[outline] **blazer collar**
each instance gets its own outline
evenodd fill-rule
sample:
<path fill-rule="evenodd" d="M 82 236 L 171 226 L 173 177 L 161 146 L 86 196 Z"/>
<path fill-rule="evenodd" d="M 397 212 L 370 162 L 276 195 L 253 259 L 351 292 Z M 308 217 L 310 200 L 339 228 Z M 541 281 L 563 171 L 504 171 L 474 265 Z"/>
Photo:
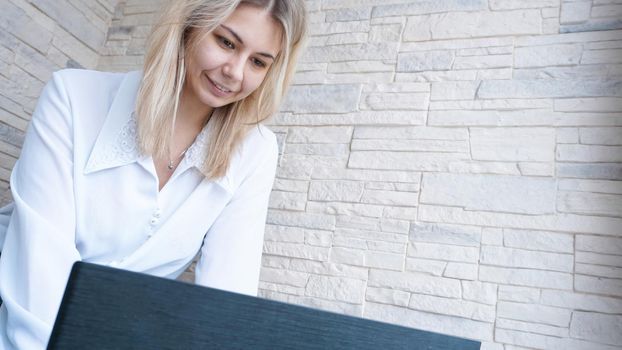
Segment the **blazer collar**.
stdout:
<path fill-rule="evenodd" d="M 100 132 L 96 140 L 84 170 L 84 175 L 102 170 L 121 166 L 136 162 L 146 157 L 140 153 L 137 140 L 137 123 L 134 112 L 136 98 L 142 75 L 139 70 L 126 74 L 115 96 Z M 179 167 L 181 172 L 191 167 L 195 167 L 200 170 L 206 157 L 208 138 L 209 123 L 200 133 L 187 151 Z"/>

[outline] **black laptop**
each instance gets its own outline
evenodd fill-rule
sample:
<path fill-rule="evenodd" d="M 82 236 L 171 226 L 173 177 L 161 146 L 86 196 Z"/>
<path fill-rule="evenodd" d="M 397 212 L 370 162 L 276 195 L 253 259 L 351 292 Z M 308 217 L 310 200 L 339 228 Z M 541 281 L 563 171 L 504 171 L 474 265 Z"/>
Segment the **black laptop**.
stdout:
<path fill-rule="evenodd" d="M 77 262 L 73 267 L 47 349 L 277 349 L 382 349 L 453 349 L 468 350 L 480 348 L 480 342 L 424 331 L 258 298 L 93 264 Z"/>

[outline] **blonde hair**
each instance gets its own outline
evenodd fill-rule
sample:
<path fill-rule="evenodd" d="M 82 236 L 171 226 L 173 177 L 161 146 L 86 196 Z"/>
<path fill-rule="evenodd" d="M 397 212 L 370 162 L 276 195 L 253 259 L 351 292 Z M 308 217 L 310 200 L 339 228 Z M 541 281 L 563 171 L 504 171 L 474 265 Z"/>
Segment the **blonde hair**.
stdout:
<path fill-rule="evenodd" d="M 264 9 L 282 26 L 281 50 L 259 87 L 246 98 L 215 109 L 210 118 L 208 151 L 201 170 L 207 178 L 214 179 L 224 176 L 235 151 L 250 128 L 266 119 L 276 112 L 295 72 L 295 67 L 306 37 L 306 12 L 303 0 L 171 0 L 151 32 L 144 63 L 143 77 L 136 101 L 136 115 L 138 127 L 138 143 L 142 153 L 163 158 L 168 157 L 173 135 L 173 128 L 186 73 L 185 60 L 186 53 L 202 36 L 210 33 L 232 14 L 240 4 L 248 4 Z"/>

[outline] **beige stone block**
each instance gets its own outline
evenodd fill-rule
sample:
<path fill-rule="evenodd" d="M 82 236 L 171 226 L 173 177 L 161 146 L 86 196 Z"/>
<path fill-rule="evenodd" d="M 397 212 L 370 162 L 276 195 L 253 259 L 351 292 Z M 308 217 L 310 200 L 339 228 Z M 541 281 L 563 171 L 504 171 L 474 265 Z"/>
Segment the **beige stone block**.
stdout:
<path fill-rule="evenodd" d="M 470 128 L 470 135 L 471 151 L 473 159 L 480 160 L 548 162 L 554 160 L 555 145 L 555 130 L 552 128 L 535 128 Z"/>
<path fill-rule="evenodd" d="M 410 298 L 410 293 L 405 292 L 401 291 L 383 288 L 378 288 L 368 287 L 366 290 L 365 300 L 368 301 L 399 306 L 407 306 Z"/>
<path fill-rule="evenodd" d="M 514 56 L 514 67 L 520 68 L 531 67 L 560 66 L 563 65 L 577 65 L 582 58 L 582 54 L 583 50 L 581 45 L 577 44 L 561 44 L 559 45 L 533 46 L 529 47 L 520 47 L 515 49 Z"/>
<path fill-rule="evenodd" d="M 592 1 L 588 1 L 568 2 L 562 2 L 561 10 L 560 23 L 565 24 L 580 23 L 586 21 L 590 18 L 590 14 L 592 5 Z"/>
<path fill-rule="evenodd" d="M 431 331 L 467 338 L 483 340 L 492 340 L 493 336 L 493 324 L 491 323 L 468 319 L 460 317 L 439 314 L 419 311 L 390 305 L 369 302 L 366 303 L 364 316 L 370 318 L 382 321 L 414 328 Z"/>

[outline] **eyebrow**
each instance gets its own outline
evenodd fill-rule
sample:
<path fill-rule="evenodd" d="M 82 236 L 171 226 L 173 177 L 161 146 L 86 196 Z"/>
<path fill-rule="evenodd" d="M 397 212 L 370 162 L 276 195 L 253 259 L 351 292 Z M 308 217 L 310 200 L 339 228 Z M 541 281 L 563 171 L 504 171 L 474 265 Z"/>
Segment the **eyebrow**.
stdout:
<path fill-rule="evenodd" d="M 241 38 L 234 30 L 227 26 L 223 24 L 219 25 L 231 33 L 230 34 L 234 36 L 237 41 L 244 45 L 244 41 Z M 264 52 L 259 52 L 258 54 L 265 57 L 272 59 L 274 62 L 275 58 L 272 54 Z"/>

